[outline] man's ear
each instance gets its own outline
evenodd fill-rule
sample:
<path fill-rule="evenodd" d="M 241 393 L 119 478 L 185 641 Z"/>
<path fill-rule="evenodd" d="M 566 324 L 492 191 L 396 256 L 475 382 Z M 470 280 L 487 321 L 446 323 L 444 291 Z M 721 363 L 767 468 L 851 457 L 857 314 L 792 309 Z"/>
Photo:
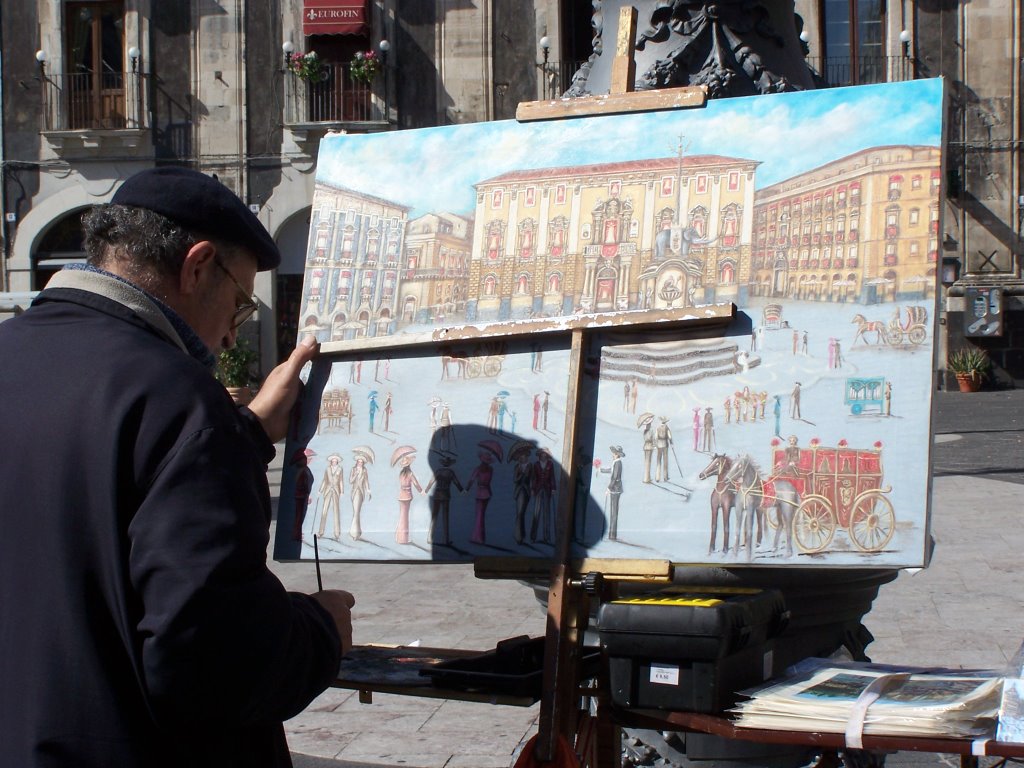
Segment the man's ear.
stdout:
<path fill-rule="evenodd" d="M 217 253 L 215 245 L 208 240 L 201 240 L 192 246 L 186 254 L 179 275 L 179 290 L 184 295 L 191 295 L 197 291 L 203 280 L 204 274 L 215 268 L 214 259 Z"/>

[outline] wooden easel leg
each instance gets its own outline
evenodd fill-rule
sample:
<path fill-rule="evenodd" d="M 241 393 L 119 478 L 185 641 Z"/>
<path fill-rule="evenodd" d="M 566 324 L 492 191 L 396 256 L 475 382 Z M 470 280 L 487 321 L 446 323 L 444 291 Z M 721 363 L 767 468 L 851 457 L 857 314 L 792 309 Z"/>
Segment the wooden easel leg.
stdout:
<path fill-rule="evenodd" d="M 582 590 L 571 584 L 569 566 L 562 563 L 553 569 L 548 601 L 547 631 L 545 649 L 544 680 L 536 746 L 537 761 L 550 762 L 556 754 L 559 737 L 565 738 L 570 745 L 575 741 L 578 713 L 578 701 L 579 669 L 583 631 L 587 621 L 587 600 Z"/>

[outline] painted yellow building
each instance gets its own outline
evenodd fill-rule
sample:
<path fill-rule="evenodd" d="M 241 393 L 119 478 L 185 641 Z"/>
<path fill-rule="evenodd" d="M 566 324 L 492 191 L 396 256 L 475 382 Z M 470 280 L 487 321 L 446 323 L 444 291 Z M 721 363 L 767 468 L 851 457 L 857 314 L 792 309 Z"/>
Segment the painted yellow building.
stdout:
<path fill-rule="evenodd" d="M 934 147 L 897 145 L 877 147 L 860 151 L 756 192 L 753 268 L 750 291 L 754 295 L 826 301 L 871 303 L 908 298 L 929 298 L 934 296 L 939 249 L 940 150 Z"/>
<path fill-rule="evenodd" d="M 406 229 L 404 262 L 400 282 L 400 326 L 416 323 L 442 323 L 447 319 L 464 317 L 469 270 L 472 220 L 450 213 L 424 215 L 410 221 Z"/>
<path fill-rule="evenodd" d="M 511 172 L 478 183 L 467 301 L 467 320 L 490 320 L 596 311 L 678 307 L 737 298 L 750 275 L 756 161 L 711 155 L 700 155 Z"/>

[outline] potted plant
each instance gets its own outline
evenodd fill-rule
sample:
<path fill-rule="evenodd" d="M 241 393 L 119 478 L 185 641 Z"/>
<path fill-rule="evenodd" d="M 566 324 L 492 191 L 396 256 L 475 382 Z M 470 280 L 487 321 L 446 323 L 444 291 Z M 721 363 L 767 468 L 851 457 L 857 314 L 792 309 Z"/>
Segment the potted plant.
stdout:
<path fill-rule="evenodd" d="M 306 53 L 296 52 L 287 54 L 287 68 L 295 75 L 301 79 L 312 84 L 320 83 L 328 77 L 327 69 L 315 51 L 310 51 Z"/>
<path fill-rule="evenodd" d="M 217 378 L 225 387 L 237 405 L 245 405 L 252 401 L 253 394 L 251 387 L 258 379 L 254 371 L 254 367 L 258 360 L 258 356 L 245 339 L 238 338 L 234 347 L 221 351 L 218 358 L 217 373 Z"/>
<path fill-rule="evenodd" d="M 948 358 L 948 367 L 955 373 L 961 392 L 975 392 L 979 390 L 982 383 L 988 374 L 991 364 L 987 353 L 982 349 L 975 347 L 965 347 L 951 353 Z"/>
<path fill-rule="evenodd" d="M 369 85 L 379 69 L 380 61 L 376 52 L 372 50 L 364 52 L 357 52 L 350 63 L 350 76 L 353 81 Z"/>

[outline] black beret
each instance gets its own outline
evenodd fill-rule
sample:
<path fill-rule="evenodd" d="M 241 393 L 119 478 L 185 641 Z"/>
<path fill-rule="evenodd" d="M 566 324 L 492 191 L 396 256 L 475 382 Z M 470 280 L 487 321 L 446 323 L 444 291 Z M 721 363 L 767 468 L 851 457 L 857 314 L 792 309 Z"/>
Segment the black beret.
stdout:
<path fill-rule="evenodd" d="M 168 166 L 144 170 L 130 177 L 120 186 L 111 199 L 112 204 L 148 209 L 164 216 L 189 230 L 245 247 L 256 257 L 259 272 L 275 268 L 280 264 L 280 253 L 270 234 L 259 220 L 231 190 L 212 177 L 191 169 Z"/>

